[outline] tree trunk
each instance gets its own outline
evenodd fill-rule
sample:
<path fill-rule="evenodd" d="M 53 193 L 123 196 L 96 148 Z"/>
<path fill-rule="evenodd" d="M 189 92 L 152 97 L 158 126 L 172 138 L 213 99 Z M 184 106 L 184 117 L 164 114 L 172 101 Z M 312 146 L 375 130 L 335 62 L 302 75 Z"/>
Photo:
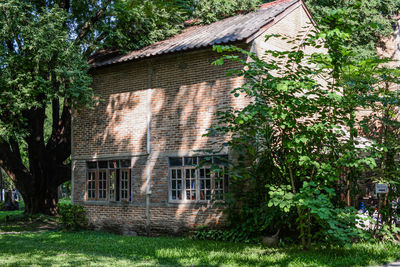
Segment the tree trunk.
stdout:
<path fill-rule="evenodd" d="M 24 200 L 25 206 L 25 213 L 32 214 L 39 214 L 37 213 L 48 215 L 57 215 L 57 210 L 58 196 L 57 187 L 53 188 L 46 188 L 40 189 L 35 191 L 21 192 L 21 194 Z"/>
<path fill-rule="evenodd" d="M 69 157 L 71 153 L 71 144 L 70 140 L 71 130 L 70 117 L 71 111 L 68 105 L 68 100 L 64 100 L 64 105 L 61 117 L 58 112 L 59 106 L 58 101 L 53 101 L 53 123 L 51 135 L 46 145 L 44 138 L 44 121 L 46 117 L 44 108 L 39 108 L 32 110 L 27 114 L 28 122 L 28 135 L 24 138 L 27 145 L 27 149 L 29 162 L 29 169 L 23 163 L 18 140 L 10 138 L 7 140 L 0 137 L 0 167 L 2 167 L 11 179 L 22 196 L 25 204 L 25 212 L 31 214 L 41 213 L 48 215 L 55 215 L 57 211 L 58 194 L 57 189 L 59 185 L 71 179 L 71 171 L 70 164 L 66 164 L 66 161 Z"/>

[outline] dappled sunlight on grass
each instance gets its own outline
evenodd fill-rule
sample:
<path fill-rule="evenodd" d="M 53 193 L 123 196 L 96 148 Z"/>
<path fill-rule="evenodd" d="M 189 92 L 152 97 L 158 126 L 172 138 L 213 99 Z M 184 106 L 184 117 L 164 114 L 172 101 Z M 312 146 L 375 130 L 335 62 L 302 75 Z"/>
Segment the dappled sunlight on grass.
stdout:
<path fill-rule="evenodd" d="M 306 266 L 367 266 L 392 261 L 400 257 L 400 246 L 388 244 L 357 244 L 350 248 L 335 248 L 315 249 L 305 252 L 294 246 L 285 248 L 267 249 L 259 245 L 239 244 L 223 242 L 205 241 L 196 241 L 184 238 L 162 238 L 128 237 L 96 232 L 49 232 L 36 234 L 0 235 L 0 265 L 19 265 L 86 266 L 173 266 Z"/>

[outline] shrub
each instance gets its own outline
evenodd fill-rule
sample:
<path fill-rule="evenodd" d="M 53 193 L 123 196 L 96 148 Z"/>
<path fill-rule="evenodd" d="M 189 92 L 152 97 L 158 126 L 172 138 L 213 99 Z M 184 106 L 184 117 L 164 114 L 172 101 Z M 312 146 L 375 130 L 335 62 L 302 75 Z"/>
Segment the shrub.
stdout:
<path fill-rule="evenodd" d="M 260 240 L 257 238 L 252 238 L 244 231 L 238 231 L 238 229 L 211 229 L 202 227 L 200 228 L 194 232 L 193 239 L 200 240 L 209 240 L 222 241 L 237 242 L 252 243 L 256 243 Z"/>
<path fill-rule="evenodd" d="M 63 226 L 66 230 L 76 230 L 83 229 L 87 228 L 88 224 L 88 221 L 86 216 L 86 212 L 83 206 L 79 205 L 74 205 L 68 204 L 60 203 L 58 204 L 59 216 L 59 221 Z"/>

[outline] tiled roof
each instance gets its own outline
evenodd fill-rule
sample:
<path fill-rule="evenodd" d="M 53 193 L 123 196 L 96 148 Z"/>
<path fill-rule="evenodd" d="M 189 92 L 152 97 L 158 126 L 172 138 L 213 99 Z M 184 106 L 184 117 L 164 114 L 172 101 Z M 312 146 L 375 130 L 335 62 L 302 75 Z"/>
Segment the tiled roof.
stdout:
<path fill-rule="evenodd" d="M 183 32 L 166 40 L 155 43 L 151 45 L 124 55 L 118 55 L 114 52 L 105 52 L 97 54 L 88 61 L 92 69 L 93 68 L 149 57 L 164 54 L 188 50 L 197 49 L 210 46 L 217 44 L 225 44 L 244 40 L 256 33 L 264 26 L 274 20 L 274 18 L 296 3 L 300 2 L 300 0 L 279 0 L 263 6 L 257 11 L 245 14 L 242 14 L 221 20 L 208 25 L 194 26 L 186 28 Z"/>

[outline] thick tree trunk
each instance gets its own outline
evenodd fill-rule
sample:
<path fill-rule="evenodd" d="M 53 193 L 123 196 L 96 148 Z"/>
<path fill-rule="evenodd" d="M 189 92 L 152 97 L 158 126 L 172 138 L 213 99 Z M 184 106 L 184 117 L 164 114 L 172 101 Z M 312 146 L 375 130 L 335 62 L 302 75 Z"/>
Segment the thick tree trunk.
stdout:
<path fill-rule="evenodd" d="M 70 110 L 67 100 L 65 100 L 62 115 L 58 114 L 59 106 L 58 101 L 53 101 L 53 120 L 52 133 L 46 145 L 45 142 L 43 128 L 44 130 L 45 108 L 40 108 L 32 110 L 25 116 L 29 119 L 28 130 L 28 134 L 25 139 L 27 145 L 27 149 L 29 162 L 29 170 L 23 163 L 18 141 L 11 139 L 7 140 L 0 138 L 0 165 L 10 177 L 23 198 L 25 205 L 25 212 L 32 214 L 40 213 L 48 215 L 55 215 L 57 211 L 58 194 L 57 189 L 59 185 L 71 179 L 71 170 L 70 165 L 65 164 L 71 152 L 70 133 L 71 135 L 70 120 Z"/>
<path fill-rule="evenodd" d="M 24 200 L 25 206 L 25 213 L 32 214 L 39 214 L 37 213 L 48 215 L 57 215 L 57 210 L 58 196 L 57 187 L 53 188 L 45 188 L 34 191 L 20 192 Z"/>

